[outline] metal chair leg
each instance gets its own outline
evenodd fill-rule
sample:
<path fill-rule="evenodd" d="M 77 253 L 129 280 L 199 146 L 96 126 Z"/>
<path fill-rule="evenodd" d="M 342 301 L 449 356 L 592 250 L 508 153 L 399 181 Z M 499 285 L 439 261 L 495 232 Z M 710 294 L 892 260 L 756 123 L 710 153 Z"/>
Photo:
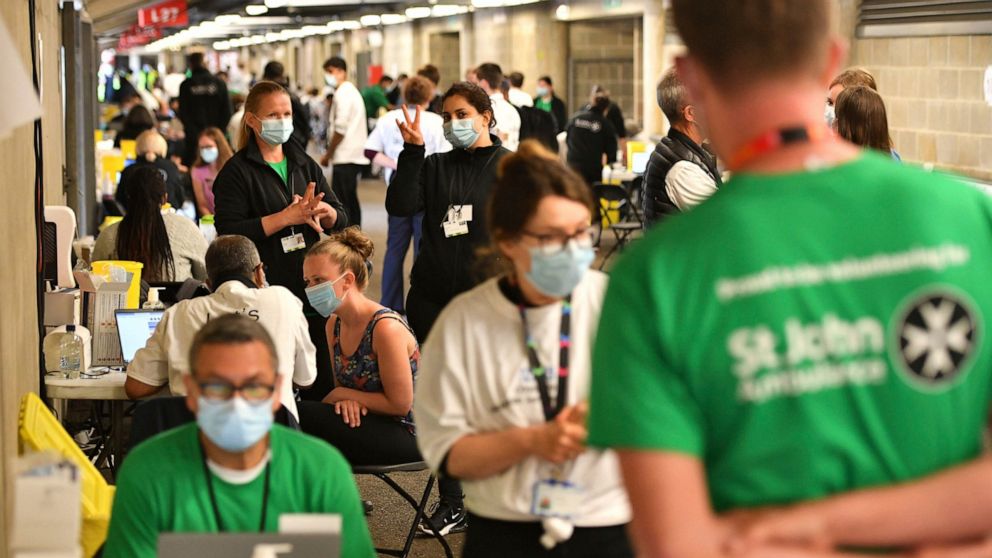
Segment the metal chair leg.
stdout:
<path fill-rule="evenodd" d="M 425 510 L 435 481 L 435 475 L 430 475 L 421 499 L 419 503 L 394 480 L 384 473 L 375 473 L 374 475 L 382 480 L 413 507 L 415 515 L 402 550 L 375 548 L 377 553 L 406 558 L 411 550 L 416 531 L 425 514 Z M 438 540 L 444 551 L 446 558 L 453 558 L 453 554 L 446 540 L 437 531 L 432 524 L 429 524 L 434 536 Z"/>

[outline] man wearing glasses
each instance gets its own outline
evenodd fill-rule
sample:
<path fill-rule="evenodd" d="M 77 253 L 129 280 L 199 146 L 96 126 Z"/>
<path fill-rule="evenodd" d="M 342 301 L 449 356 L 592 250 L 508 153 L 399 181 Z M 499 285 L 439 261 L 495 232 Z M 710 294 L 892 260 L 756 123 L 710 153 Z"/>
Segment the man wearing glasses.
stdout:
<path fill-rule="evenodd" d="M 316 378 L 315 348 L 309 337 L 308 328 L 300 300 L 284 287 L 267 285 L 265 271 L 254 244 L 244 236 L 229 235 L 219 237 L 210 246 L 205 257 L 209 285 L 215 290 L 211 295 L 181 302 L 167 310 L 146 345 L 135 354 L 134 361 L 129 365 L 124 389 L 131 399 L 145 398 L 155 394 L 167 385 L 174 396 L 188 394 L 182 377 L 191 370 L 187 358 L 194 335 L 212 318 L 231 313 L 242 314 L 264 326 L 274 339 L 281 380 L 280 401 L 290 416 L 290 423 L 299 421 L 292 386 L 310 386 Z"/>
<path fill-rule="evenodd" d="M 119 474 L 113 514 L 103 557 L 154 558 L 160 533 L 277 532 L 282 513 L 340 514 L 342 518 L 342 556 L 367 558 L 375 555 L 354 480 L 343 456 L 328 444 L 272 422 L 279 405 L 281 384 L 276 347 L 265 328 L 247 316 L 230 314 L 210 320 L 194 337 L 189 355 L 191 374 L 185 376 L 187 406 L 196 416 L 196 423 L 173 429 L 138 446 L 127 458 Z"/>

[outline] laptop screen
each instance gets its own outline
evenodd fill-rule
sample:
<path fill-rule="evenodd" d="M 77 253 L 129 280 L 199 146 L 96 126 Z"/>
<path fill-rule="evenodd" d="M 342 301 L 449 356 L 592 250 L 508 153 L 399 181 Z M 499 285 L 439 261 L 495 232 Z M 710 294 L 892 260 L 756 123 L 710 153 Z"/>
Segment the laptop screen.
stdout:
<path fill-rule="evenodd" d="M 643 152 L 637 152 L 633 153 L 631 171 L 637 174 L 643 174 L 645 170 L 650 157 L 650 152 L 645 151 Z"/>
<path fill-rule="evenodd" d="M 116 316 L 123 361 L 128 364 L 133 360 L 137 350 L 143 347 L 155 329 L 162 317 L 164 310 L 117 310 Z"/>

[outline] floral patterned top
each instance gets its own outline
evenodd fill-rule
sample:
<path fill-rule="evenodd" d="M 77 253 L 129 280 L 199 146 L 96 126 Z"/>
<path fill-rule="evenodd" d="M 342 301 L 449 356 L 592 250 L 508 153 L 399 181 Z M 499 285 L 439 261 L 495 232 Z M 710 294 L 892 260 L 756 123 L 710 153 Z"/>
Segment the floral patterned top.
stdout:
<path fill-rule="evenodd" d="M 383 308 L 375 313 L 370 321 L 355 353 L 350 356 L 344 356 L 341 348 L 340 335 L 341 320 L 337 319 L 334 327 L 333 368 L 336 381 L 338 386 L 365 392 L 376 392 L 380 393 L 384 392 L 377 359 L 373 352 L 373 338 L 375 326 L 383 319 L 396 319 L 413 335 L 412 330 L 399 314 L 387 308 Z M 415 382 L 420 358 L 419 345 L 410 358 L 410 368 Z M 396 417 L 400 422 L 407 426 L 411 434 L 415 434 L 412 410 L 404 416 Z"/>

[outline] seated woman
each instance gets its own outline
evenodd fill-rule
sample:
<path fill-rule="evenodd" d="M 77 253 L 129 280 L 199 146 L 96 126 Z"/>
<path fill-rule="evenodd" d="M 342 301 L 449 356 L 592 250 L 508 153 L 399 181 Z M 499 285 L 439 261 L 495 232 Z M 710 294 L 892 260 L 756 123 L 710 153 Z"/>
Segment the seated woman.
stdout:
<path fill-rule="evenodd" d="M 835 105 L 836 118 L 835 125 L 838 135 L 854 144 L 865 148 L 874 149 L 890 156 L 896 160 L 900 160 L 893 147 L 888 125 L 886 110 L 882 97 L 871 88 L 862 86 L 845 88 L 837 97 Z"/>
<path fill-rule="evenodd" d="M 369 281 L 373 243 L 359 229 L 352 227 L 319 241 L 309 250 L 303 265 L 309 303 L 323 316 L 330 317 L 326 325 L 327 342 L 331 352 L 334 387 L 321 402 L 301 402 L 299 406 L 301 428 L 304 432 L 324 439 L 341 451 L 352 465 L 383 465 L 419 461 L 412 416 L 413 388 L 420 356 L 418 344 L 410 328 L 397 313 L 367 298 L 364 293 Z"/>
<path fill-rule="evenodd" d="M 137 171 L 142 168 L 155 168 L 164 176 L 168 200 L 171 206 L 177 209 L 182 207 L 186 199 L 183 187 L 183 179 L 178 168 L 167 156 L 168 145 L 164 138 L 156 130 L 147 130 L 139 135 L 136 141 L 136 148 L 137 160 L 122 171 L 119 184 L 114 197 L 126 212 L 130 207 L 129 195 L 130 191 L 129 184 Z"/>
<path fill-rule="evenodd" d="M 148 130 L 153 130 L 156 126 L 156 119 L 149 110 L 142 105 L 138 104 L 130 109 L 123 121 L 123 127 L 120 133 L 115 136 L 114 141 L 114 147 L 119 148 L 122 140 L 135 140 L 142 133 Z"/>
<path fill-rule="evenodd" d="M 92 255 L 92 260 L 125 260 L 143 263 L 142 279 L 148 282 L 184 281 L 192 277 L 202 281 L 206 279 L 204 258 L 208 245 L 198 228 L 190 219 L 173 213 L 162 213 L 161 208 L 166 201 L 166 186 L 161 172 L 155 166 L 143 166 L 135 170 L 125 185 L 130 200 L 128 212 L 120 222 L 110 225 L 98 236 Z"/>
<path fill-rule="evenodd" d="M 220 170 L 233 155 L 231 147 L 220 130 L 215 127 L 209 127 L 200 133 L 198 140 L 197 158 L 190 172 L 197 209 L 199 215 L 214 215 L 214 202 L 213 183 Z"/>

